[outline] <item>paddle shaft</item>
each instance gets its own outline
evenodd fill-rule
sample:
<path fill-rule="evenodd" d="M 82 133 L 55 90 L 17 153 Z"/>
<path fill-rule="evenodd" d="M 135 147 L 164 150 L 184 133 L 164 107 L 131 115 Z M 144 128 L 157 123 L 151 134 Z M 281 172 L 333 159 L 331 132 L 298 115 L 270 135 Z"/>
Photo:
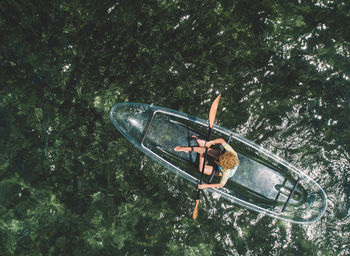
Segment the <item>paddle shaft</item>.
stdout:
<path fill-rule="evenodd" d="M 204 160 L 201 173 L 200 180 L 199 184 L 202 184 L 203 176 L 205 168 L 208 152 L 208 147 L 204 147 L 207 149 L 205 149 Z M 207 142 L 210 140 L 212 128 L 210 126 L 209 128 L 207 140 Z M 200 197 L 200 191 L 202 190 L 198 189 L 197 196 L 197 201 Z"/>
<path fill-rule="evenodd" d="M 207 140 L 206 142 L 208 142 L 210 139 L 212 128 L 214 124 L 216 115 L 217 109 L 221 95 L 221 93 L 214 101 L 210 109 L 209 114 L 209 128 Z M 195 208 L 193 212 L 193 219 L 196 219 L 198 215 L 198 209 L 200 197 L 200 189 L 198 189 L 197 195 Z M 202 184 L 202 181 L 205 168 L 208 151 L 208 147 L 205 145 L 206 150 L 205 148 L 204 160 L 199 184 Z"/>
<path fill-rule="evenodd" d="M 291 191 L 286 202 L 285 203 L 283 207 L 282 212 L 284 212 L 291 198 L 295 191 L 297 186 L 300 181 L 300 177 L 299 176 Z"/>

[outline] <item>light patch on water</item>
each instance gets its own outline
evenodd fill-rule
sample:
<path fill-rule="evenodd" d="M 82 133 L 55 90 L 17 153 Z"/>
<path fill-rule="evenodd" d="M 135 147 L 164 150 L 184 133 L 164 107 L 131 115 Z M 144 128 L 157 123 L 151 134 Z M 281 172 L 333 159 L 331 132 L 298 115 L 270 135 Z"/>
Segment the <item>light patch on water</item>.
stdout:
<path fill-rule="evenodd" d="M 314 240 L 318 238 L 322 232 L 322 225 L 319 224 L 321 223 L 316 223 L 318 224 L 313 224 L 305 226 L 305 231 L 308 238 L 309 239 Z"/>
<path fill-rule="evenodd" d="M 214 207 L 210 207 L 208 211 L 208 212 L 211 217 L 215 217 L 218 213 L 218 210 Z"/>
<path fill-rule="evenodd" d="M 184 63 L 186 69 L 187 69 L 195 67 L 196 66 L 192 63 Z"/>
<path fill-rule="evenodd" d="M 170 72 L 173 74 L 178 74 L 178 71 L 176 70 L 175 69 L 172 65 L 169 69 L 169 73 Z"/>
<path fill-rule="evenodd" d="M 301 45 L 301 47 L 300 47 L 302 50 L 306 50 L 308 47 L 307 40 L 311 38 L 312 37 L 312 33 L 308 33 L 304 35 L 299 38 L 298 41 Z"/>
<path fill-rule="evenodd" d="M 317 27 L 318 30 L 326 30 L 328 28 L 326 24 L 318 24 Z"/>
<path fill-rule="evenodd" d="M 297 46 L 297 43 L 291 42 L 287 43 L 282 46 L 282 55 L 284 59 L 290 59 L 291 55 L 291 51 Z"/>
<path fill-rule="evenodd" d="M 292 239 L 292 224 L 288 222 L 284 223 L 286 234 L 286 241 L 288 242 L 284 243 L 283 248 L 285 248 L 289 247 L 293 240 Z"/>
<path fill-rule="evenodd" d="M 256 219 L 252 219 L 250 222 L 250 226 L 251 225 L 255 226 L 259 221 L 265 217 L 265 214 L 261 213 L 259 213 Z"/>
<path fill-rule="evenodd" d="M 217 193 L 213 192 L 212 194 L 211 192 L 211 197 L 216 200 L 218 200 L 222 197 Z"/>
<path fill-rule="evenodd" d="M 180 27 L 180 25 L 190 18 L 190 15 L 185 15 L 181 17 L 179 21 L 179 23 L 177 23 L 174 27 L 174 29 L 176 29 Z"/>
<path fill-rule="evenodd" d="M 321 120 L 322 118 L 322 116 L 317 114 L 314 114 L 315 119 Z"/>
<path fill-rule="evenodd" d="M 50 135 L 52 133 L 53 129 L 52 125 L 51 127 L 50 125 L 46 131 L 47 134 Z"/>
<path fill-rule="evenodd" d="M 333 70 L 333 66 L 332 66 L 328 63 L 327 62 L 320 59 L 315 56 L 308 55 L 304 55 L 305 60 L 309 61 L 310 64 L 316 67 L 316 70 L 319 72 L 324 72 L 329 70 Z"/>
<path fill-rule="evenodd" d="M 335 78 L 341 77 L 346 80 L 349 80 L 350 78 L 349 76 L 344 73 L 340 74 L 342 73 L 336 72 L 334 72 L 330 74 L 331 75 L 327 77 L 326 80 L 328 81 L 333 77 L 337 77 Z"/>
<path fill-rule="evenodd" d="M 17 232 L 22 229 L 21 224 L 18 220 L 14 219 L 12 219 L 12 220 L 7 227 L 10 231 L 15 232 Z"/>
<path fill-rule="evenodd" d="M 317 0 L 315 3 L 315 5 L 323 8 L 330 8 L 330 4 L 331 5 L 335 2 L 332 0 Z"/>
<path fill-rule="evenodd" d="M 162 212 L 160 212 L 160 214 L 159 218 L 162 219 L 165 217 L 164 213 Z"/>
<path fill-rule="evenodd" d="M 96 96 L 94 99 L 94 105 L 97 109 L 101 104 L 101 97 L 100 96 Z"/>
<path fill-rule="evenodd" d="M 338 45 L 340 46 L 336 46 L 336 50 L 337 54 L 339 54 L 347 58 L 349 58 L 350 56 L 350 51 L 343 46 L 344 45 Z"/>
<path fill-rule="evenodd" d="M 215 99 L 209 98 L 208 99 L 204 99 L 204 100 L 200 102 L 200 105 L 205 105 L 209 103 L 211 104 L 211 102 Z M 211 87 L 208 91 L 207 93 L 210 94 L 214 91 L 213 87 L 214 85 L 212 84 L 210 85 Z M 215 93 L 217 94 L 220 92 L 216 90 Z"/>
<path fill-rule="evenodd" d="M 180 192 L 178 188 L 177 190 L 177 186 L 171 185 L 169 186 L 168 187 L 168 191 L 170 192 L 175 196 L 180 196 L 178 195 L 182 192 Z"/>
<path fill-rule="evenodd" d="M 62 69 L 62 72 L 66 72 L 70 69 L 71 65 L 72 64 L 66 64 L 68 65 L 64 65 Z"/>
<path fill-rule="evenodd" d="M 233 225 L 236 231 L 237 231 L 240 238 L 244 238 L 245 236 L 245 235 L 241 226 L 237 223 L 239 218 L 244 216 L 245 213 L 246 215 L 246 210 L 244 210 L 243 208 L 238 211 L 234 210 L 233 210 L 232 214 L 234 219 Z"/>
<path fill-rule="evenodd" d="M 231 215 L 231 212 L 226 212 L 228 213 L 223 214 L 222 219 L 227 223 L 232 223 L 233 222 L 230 215 Z M 224 204 L 222 204 L 221 206 L 223 209 Z"/>
<path fill-rule="evenodd" d="M 236 128 L 236 132 L 245 137 L 258 125 L 256 125 L 258 118 L 258 117 L 252 113 L 253 112 L 249 110 L 249 117 L 245 123 L 241 125 L 240 125 Z"/>
<path fill-rule="evenodd" d="M 227 233 L 223 239 L 225 243 L 225 245 L 232 246 L 234 245 L 233 240 L 232 242 L 232 238 L 231 240 L 229 233 L 228 235 Z"/>
<path fill-rule="evenodd" d="M 275 74 L 275 72 L 271 71 L 267 71 L 264 73 L 264 77 L 266 77 L 271 76 Z"/>
<path fill-rule="evenodd" d="M 119 5 L 119 2 L 116 3 L 109 8 L 107 10 L 108 15 L 109 14 L 114 10 L 117 5 Z"/>
<path fill-rule="evenodd" d="M 190 15 L 185 15 L 186 16 L 182 16 L 180 19 L 180 23 L 181 23 L 189 19 Z"/>

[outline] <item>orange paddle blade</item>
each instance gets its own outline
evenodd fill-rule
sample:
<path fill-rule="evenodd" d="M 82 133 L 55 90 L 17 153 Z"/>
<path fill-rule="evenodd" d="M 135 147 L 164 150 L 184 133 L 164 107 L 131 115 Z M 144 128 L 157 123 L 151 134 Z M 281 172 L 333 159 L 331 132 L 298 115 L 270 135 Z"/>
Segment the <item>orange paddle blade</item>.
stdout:
<path fill-rule="evenodd" d="M 193 213 L 193 218 L 194 220 L 197 219 L 198 213 L 199 200 L 197 198 L 196 203 Z"/>
<path fill-rule="evenodd" d="M 209 118 L 209 127 L 212 128 L 214 124 L 216 115 L 219 102 L 221 95 L 221 93 L 214 101 L 212 104 L 211 109 L 210 107 Z"/>

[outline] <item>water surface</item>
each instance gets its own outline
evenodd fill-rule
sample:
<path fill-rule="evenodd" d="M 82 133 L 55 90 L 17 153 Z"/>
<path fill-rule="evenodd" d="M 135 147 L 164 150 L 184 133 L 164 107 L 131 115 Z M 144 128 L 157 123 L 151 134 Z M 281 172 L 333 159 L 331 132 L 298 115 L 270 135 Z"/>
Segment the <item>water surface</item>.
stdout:
<path fill-rule="evenodd" d="M 350 174 L 350 125 L 349 3 L 345 1 L 289 1 L 282 3 L 259 1 L 180 1 L 72 1 L 4 2 L 0 4 L 0 141 L 0 255 L 265 255 L 350 255 Z M 295 165 L 318 182 L 326 191 L 329 201 L 326 213 L 318 222 L 308 225 L 296 225 L 273 219 L 232 204 L 221 198 L 203 192 L 198 220 L 194 222 L 191 217 L 196 189 L 193 185 L 173 175 L 137 150 L 116 131 L 109 119 L 108 112 L 115 103 L 131 101 L 158 105 L 186 112 L 206 119 L 210 105 L 218 93 L 222 93 L 217 120 L 218 124 L 247 137 Z"/>

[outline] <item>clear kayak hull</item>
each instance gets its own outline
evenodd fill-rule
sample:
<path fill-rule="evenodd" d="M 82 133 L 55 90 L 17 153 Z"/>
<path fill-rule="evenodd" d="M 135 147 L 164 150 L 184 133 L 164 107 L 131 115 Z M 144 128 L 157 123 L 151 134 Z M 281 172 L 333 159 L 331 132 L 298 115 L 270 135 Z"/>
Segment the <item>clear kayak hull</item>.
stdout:
<path fill-rule="evenodd" d="M 224 138 L 238 152 L 240 164 L 234 176 L 229 180 L 224 188 L 216 189 L 208 189 L 208 191 L 215 193 L 234 203 L 259 213 L 263 213 L 269 216 L 294 223 L 306 224 L 317 221 L 325 212 L 327 205 L 327 197 L 322 188 L 312 179 L 307 175 L 287 162 L 258 145 L 235 133 L 222 127 L 214 125 L 212 132 L 212 138 Z M 205 139 L 208 128 L 208 122 L 200 118 L 173 110 L 145 104 L 133 103 L 122 103 L 114 106 L 110 112 L 110 118 L 117 129 L 136 147 L 174 173 L 194 184 L 198 184 L 200 175 L 198 168 L 198 155 L 193 152 L 176 152 L 172 149 L 177 146 L 197 146 L 196 142 L 191 138 L 192 134 Z"/>

